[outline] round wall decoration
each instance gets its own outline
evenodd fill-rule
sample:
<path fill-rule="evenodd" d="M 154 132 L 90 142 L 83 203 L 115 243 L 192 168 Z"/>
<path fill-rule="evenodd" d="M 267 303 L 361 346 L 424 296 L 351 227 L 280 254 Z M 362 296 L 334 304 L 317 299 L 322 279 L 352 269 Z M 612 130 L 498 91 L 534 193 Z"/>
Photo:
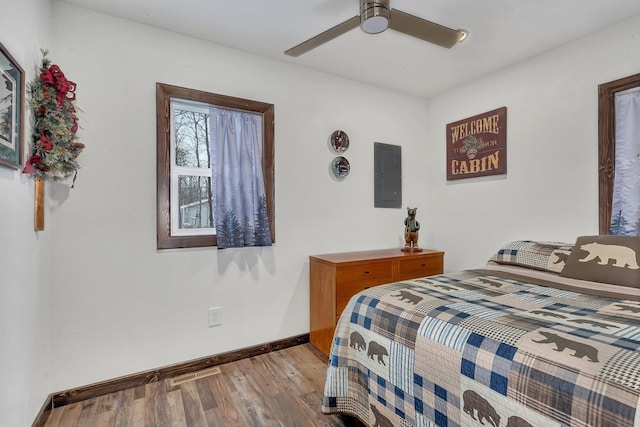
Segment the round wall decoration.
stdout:
<path fill-rule="evenodd" d="M 331 145 L 336 153 L 341 153 L 345 151 L 349 148 L 349 137 L 343 130 L 337 130 L 332 133 L 331 138 Z"/>
<path fill-rule="evenodd" d="M 350 170 L 350 165 L 347 159 L 342 156 L 338 156 L 333 159 L 332 164 L 332 169 L 335 176 L 339 178 L 344 178 L 349 174 Z"/>

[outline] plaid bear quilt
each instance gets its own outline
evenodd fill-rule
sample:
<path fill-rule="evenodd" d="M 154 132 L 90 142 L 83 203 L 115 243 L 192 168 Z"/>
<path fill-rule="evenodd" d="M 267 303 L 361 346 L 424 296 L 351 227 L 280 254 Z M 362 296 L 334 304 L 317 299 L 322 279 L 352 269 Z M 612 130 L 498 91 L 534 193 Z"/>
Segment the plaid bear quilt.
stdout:
<path fill-rule="evenodd" d="M 488 265 L 484 268 L 389 284 L 368 289 L 354 296 L 343 313 L 337 326 L 329 362 L 322 406 L 322 412 L 348 414 L 374 427 L 405 426 L 500 426 L 513 427 L 536 426 L 640 426 L 640 303 L 637 297 L 595 295 L 579 290 L 579 286 L 554 285 L 557 275 L 545 272 L 530 276 L 525 273 Z"/>

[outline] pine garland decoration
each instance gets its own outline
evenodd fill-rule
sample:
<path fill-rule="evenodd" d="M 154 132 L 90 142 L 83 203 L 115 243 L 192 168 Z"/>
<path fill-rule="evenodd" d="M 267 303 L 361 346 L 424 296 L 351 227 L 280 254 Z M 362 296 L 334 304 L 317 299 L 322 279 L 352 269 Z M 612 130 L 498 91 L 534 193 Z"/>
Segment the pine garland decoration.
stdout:
<path fill-rule="evenodd" d="M 33 127 L 31 139 L 30 155 L 23 172 L 32 176 L 35 180 L 60 181 L 73 176 L 74 184 L 77 174 L 78 165 L 77 158 L 86 145 L 77 142 L 78 118 L 74 104 L 76 84 L 66 78 L 58 65 L 52 65 L 45 49 L 39 74 L 28 86 L 30 100 L 28 104 L 33 116 Z"/>

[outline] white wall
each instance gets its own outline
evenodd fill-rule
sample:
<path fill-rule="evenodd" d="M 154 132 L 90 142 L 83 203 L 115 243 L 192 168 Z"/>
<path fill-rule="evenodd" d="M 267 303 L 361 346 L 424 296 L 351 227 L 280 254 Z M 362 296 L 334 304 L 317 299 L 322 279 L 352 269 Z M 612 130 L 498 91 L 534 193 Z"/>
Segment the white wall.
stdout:
<path fill-rule="evenodd" d="M 0 192 L 2 199 L 0 213 L 0 374 L 4 385 L 0 390 L 0 423 L 4 426 L 29 426 L 50 392 L 49 337 L 48 325 L 49 319 L 49 282 L 41 273 L 46 262 L 45 251 L 47 236 L 34 232 L 33 204 L 34 200 L 34 184 L 28 177 L 13 169 L 0 168 Z M 46 40 L 50 7 L 48 0 L 23 0 L 19 2 L 4 2 L 0 16 L 0 42 L 9 52 L 25 71 L 27 83 L 34 77 L 34 66 L 39 59 L 41 46 Z M 25 132 L 29 129 L 27 118 Z"/>
<path fill-rule="evenodd" d="M 405 170 L 420 170 L 420 148 L 414 142 L 425 140 L 425 100 L 383 90 L 222 47 L 180 35 L 91 12 L 66 3 L 53 2 L 56 39 L 50 57 L 61 66 L 67 77 L 77 83 L 77 106 L 82 109 L 80 139 L 87 146 L 79 159 L 81 166 L 75 189 L 52 185 L 48 200 L 47 229 L 55 243 L 49 275 L 52 279 L 53 390 L 59 390 L 182 361 L 309 332 L 308 256 L 312 254 L 399 246 L 406 209 L 373 209 L 373 141 L 402 145 Z M 155 82 L 161 82 L 275 104 L 276 222 L 276 244 L 272 248 L 164 250 L 156 251 L 156 133 Z M 335 155 L 329 150 L 328 138 L 336 128 L 349 133 L 351 145 L 345 156 L 351 161 L 352 173 L 341 183 L 331 178 L 328 165 Z M 420 204 L 422 178 L 405 184 L 404 204 Z M 212 328 L 207 327 L 207 308 L 223 306 L 223 326 Z"/>
<path fill-rule="evenodd" d="M 452 271 L 480 266 L 503 244 L 510 241 L 524 239 L 574 242 L 578 235 L 598 234 L 598 106 L 597 85 L 640 72 L 640 16 L 625 22 L 431 99 L 428 104 L 427 167 L 426 190 L 428 194 L 426 227 L 434 245 L 446 251 L 446 271 Z M 446 182 L 445 124 L 503 106 L 507 107 L 507 141 L 508 172 L 506 176 Z"/>

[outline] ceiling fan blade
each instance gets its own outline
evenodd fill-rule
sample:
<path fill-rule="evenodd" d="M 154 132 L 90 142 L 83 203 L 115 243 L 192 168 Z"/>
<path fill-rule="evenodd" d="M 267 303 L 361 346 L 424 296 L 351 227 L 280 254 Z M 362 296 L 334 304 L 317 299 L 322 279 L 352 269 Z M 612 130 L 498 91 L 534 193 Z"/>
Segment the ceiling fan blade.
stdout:
<path fill-rule="evenodd" d="M 465 34 L 463 31 L 455 30 L 395 9 L 390 10 L 389 28 L 446 48 L 450 48 L 463 38 Z"/>
<path fill-rule="evenodd" d="M 359 26 L 360 24 L 360 16 L 356 16 L 335 26 L 315 36 L 284 52 L 286 54 L 295 57 L 299 56 L 333 39 Z"/>

